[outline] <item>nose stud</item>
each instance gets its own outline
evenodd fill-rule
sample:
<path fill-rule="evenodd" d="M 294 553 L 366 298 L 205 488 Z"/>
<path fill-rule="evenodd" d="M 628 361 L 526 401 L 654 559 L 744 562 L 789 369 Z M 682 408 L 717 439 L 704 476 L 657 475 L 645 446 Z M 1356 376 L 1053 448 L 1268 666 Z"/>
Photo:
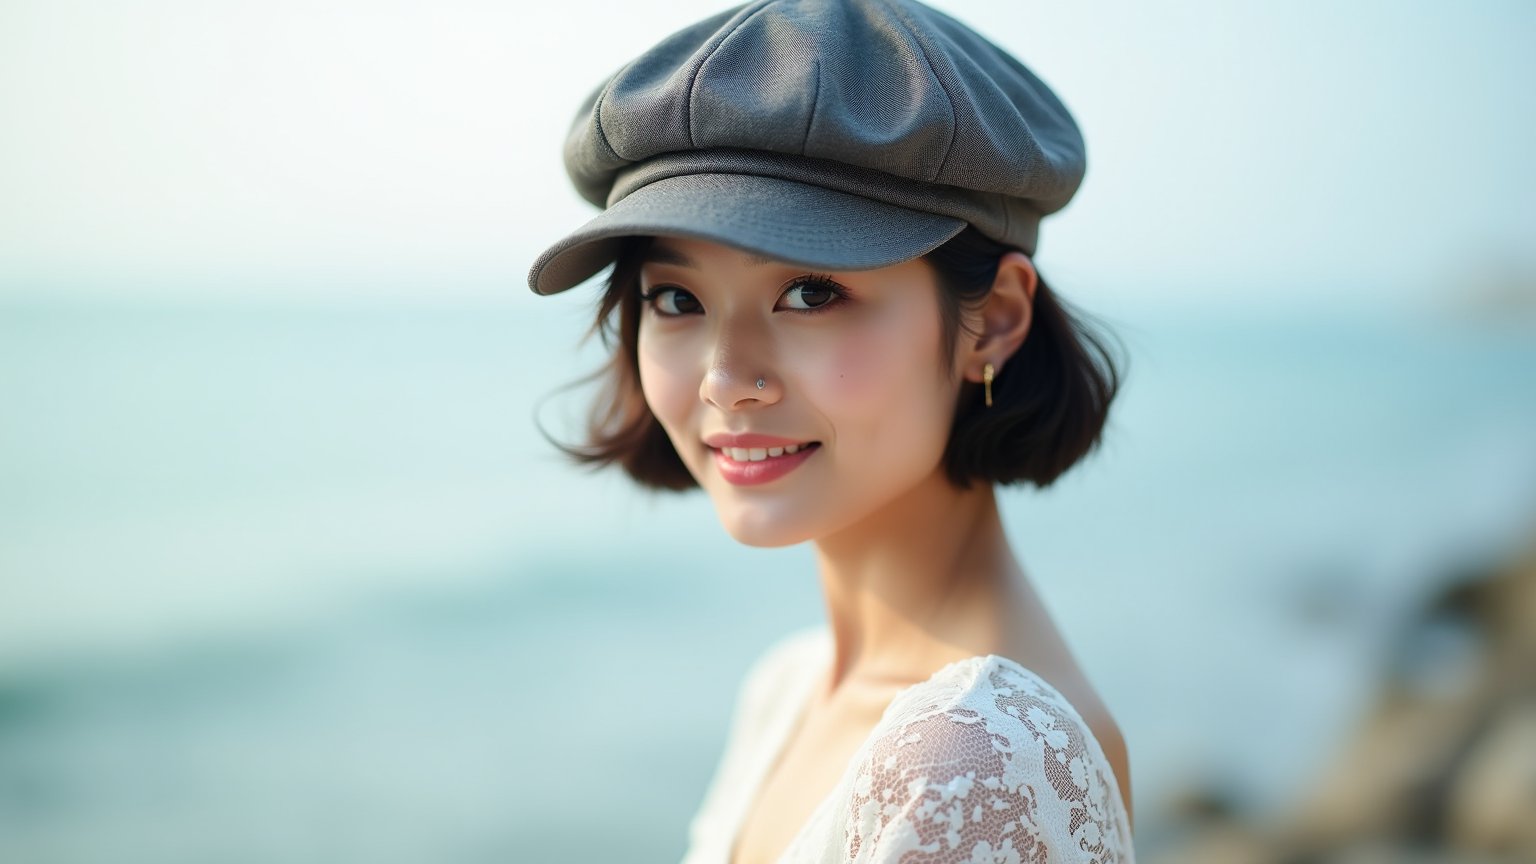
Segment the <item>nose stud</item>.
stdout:
<path fill-rule="evenodd" d="M 765 388 L 766 384 L 765 380 L 763 378 L 759 378 L 756 382 L 757 389 L 761 390 Z"/>

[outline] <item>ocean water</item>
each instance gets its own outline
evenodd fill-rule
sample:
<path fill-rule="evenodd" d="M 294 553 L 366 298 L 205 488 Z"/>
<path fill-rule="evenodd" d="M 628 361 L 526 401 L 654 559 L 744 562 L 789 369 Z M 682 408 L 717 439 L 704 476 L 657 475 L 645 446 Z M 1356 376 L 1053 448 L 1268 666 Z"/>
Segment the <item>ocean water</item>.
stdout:
<path fill-rule="evenodd" d="M 579 394 L 550 395 L 596 363 L 596 346 L 571 351 L 583 323 L 574 308 L 339 308 L 10 304 L 0 315 L 0 862 L 674 860 L 721 747 L 739 675 L 768 641 L 821 615 L 809 549 L 755 550 L 732 543 L 701 496 L 650 496 L 561 464 L 534 424 L 567 431 L 583 405 Z M 1216 786 L 1255 810 L 1275 810 L 1299 793 L 1373 694 L 1395 632 L 1457 570 L 1509 555 L 1536 527 L 1536 332 L 1521 322 L 1339 312 L 1308 317 L 1143 309 L 1109 319 L 1131 353 L 1126 381 L 1102 449 L 1048 490 L 1001 493 L 1014 547 L 1128 737 L 1139 837 L 1154 838 L 1181 790 Z"/>

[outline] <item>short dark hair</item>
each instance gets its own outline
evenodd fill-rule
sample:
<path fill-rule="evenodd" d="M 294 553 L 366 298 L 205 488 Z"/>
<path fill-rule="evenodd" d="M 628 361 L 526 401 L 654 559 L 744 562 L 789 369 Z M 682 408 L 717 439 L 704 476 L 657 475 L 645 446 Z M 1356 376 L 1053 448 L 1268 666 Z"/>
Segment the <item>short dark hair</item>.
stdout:
<path fill-rule="evenodd" d="M 985 407 L 980 383 L 967 382 L 958 401 L 943 462 L 950 483 L 964 490 L 977 480 L 1006 485 L 1028 482 L 1044 489 L 1097 446 L 1123 376 L 1103 337 L 1085 324 L 1087 317 L 1054 293 L 1040 277 L 1035 293 L 1032 322 L 1022 344 L 993 383 L 993 406 Z M 592 324 L 582 342 L 597 334 L 611 358 L 572 386 L 598 379 L 602 386 L 588 416 L 585 444 L 568 445 L 543 436 L 576 463 L 593 469 L 616 464 L 641 486 L 658 490 L 687 490 L 698 486 L 643 397 L 638 370 L 637 347 L 641 307 L 637 289 L 642 255 L 653 237 L 624 238 Z M 1002 255 L 1012 250 L 970 227 L 923 257 L 937 272 L 944 355 L 951 363 L 963 323 L 962 310 L 981 305 L 990 291 Z"/>

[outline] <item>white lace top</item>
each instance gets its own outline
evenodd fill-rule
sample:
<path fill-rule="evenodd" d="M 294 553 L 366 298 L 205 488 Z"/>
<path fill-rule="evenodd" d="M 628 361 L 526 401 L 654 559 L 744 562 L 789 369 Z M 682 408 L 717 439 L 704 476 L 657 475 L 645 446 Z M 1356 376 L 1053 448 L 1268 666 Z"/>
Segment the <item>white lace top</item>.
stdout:
<path fill-rule="evenodd" d="M 926 681 L 902 690 L 892 701 L 835 786 L 784 851 L 779 864 L 1057 864 L 1063 862 L 1134 864 L 1129 822 L 1113 770 L 1087 724 L 1060 693 L 1028 669 L 1004 657 L 988 654 L 949 663 Z M 725 751 L 689 829 L 689 848 L 682 864 L 727 864 L 747 811 L 801 716 L 820 674 L 833 659 L 830 632 L 821 626 L 791 633 L 769 647 L 748 672 L 739 688 Z"/>

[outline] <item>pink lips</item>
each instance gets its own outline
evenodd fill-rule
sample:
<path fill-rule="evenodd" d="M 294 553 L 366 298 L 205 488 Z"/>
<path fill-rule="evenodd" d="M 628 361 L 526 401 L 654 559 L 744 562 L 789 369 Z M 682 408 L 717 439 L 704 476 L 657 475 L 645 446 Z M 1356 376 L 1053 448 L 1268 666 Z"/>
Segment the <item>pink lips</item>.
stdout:
<path fill-rule="evenodd" d="M 801 464 L 820 447 L 821 443 L 753 433 L 717 433 L 706 437 L 704 441 L 713 451 L 717 467 L 724 479 L 735 485 L 756 485 L 770 482 L 785 475 Z M 724 452 L 724 448 L 757 449 L 783 448 L 791 445 L 800 447 L 797 452 L 773 456 L 757 461 L 737 461 Z"/>

